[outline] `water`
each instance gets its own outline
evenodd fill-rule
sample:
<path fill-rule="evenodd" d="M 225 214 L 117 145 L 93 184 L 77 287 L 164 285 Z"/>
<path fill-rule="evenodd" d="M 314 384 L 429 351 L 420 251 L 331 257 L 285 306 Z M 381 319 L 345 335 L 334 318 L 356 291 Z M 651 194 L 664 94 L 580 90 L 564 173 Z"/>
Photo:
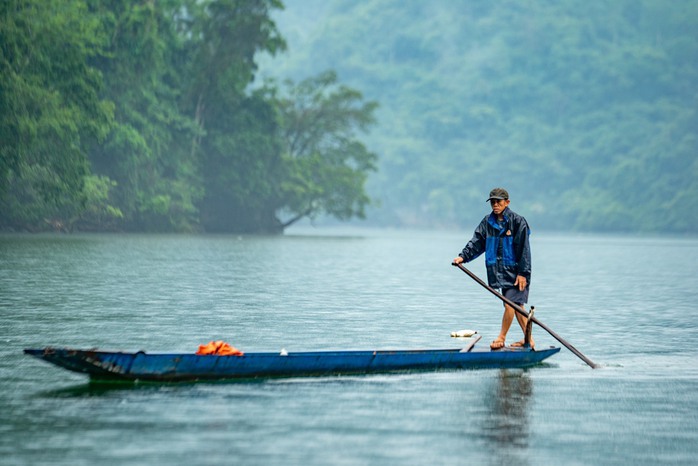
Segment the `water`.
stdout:
<path fill-rule="evenodd" d="M 698 314 L 697 310 L 698 239 L 537 234 L 532 237 L 534 271 L 530 301 L 541 320 L 603 368 L 592 370 L 566 349 L 541 366 L 526 370 L 488 370 L 270 380 L 251 382 L 150 385 L 105 388 L 88 384 L 85 378 L 22 355 L 23 347 L 63 346 L 125 350 L 194 351 L 201 343 L 220 338 L 245 351 L 459 347 L 449 332 L 471 327 L 484 335 L 481 346 L 496 337 L 501 316 L 501 303 L 450 263 L 471 233 L 296 229 L 282 237 L 91 235 L 49 236 L 0 236 L 0 452 L 1 464 L 378 464 L 694 464 L 698 453 Z M 534 329 L 537 346 L 557 343 L 540 329 Z M 484 278 L 484 265 L 481 258 L 468 266 Z M 511 330 L 509 342 L 519 338 L 516 328 Z"/>

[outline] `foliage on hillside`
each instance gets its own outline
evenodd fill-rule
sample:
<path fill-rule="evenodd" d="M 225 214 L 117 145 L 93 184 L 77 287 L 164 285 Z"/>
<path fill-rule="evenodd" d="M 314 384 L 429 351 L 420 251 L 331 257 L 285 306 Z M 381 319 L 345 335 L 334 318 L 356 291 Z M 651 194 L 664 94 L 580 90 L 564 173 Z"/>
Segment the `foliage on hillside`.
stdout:
<path fill-rule="evenodd" d="M 698 218 L 686 209 L 698 195 L 698 1 L 626 0 L 540 2 L 536 0 L 458 0 L 438 2 L 379 0 L 366 2 L 334 1 L 288 3 L 287 10 L 274 15 L 290 46 L 287 56 L 262 71 L 286 77 L 332 68 L 345 81 L 381 103 L 379 125 L 367 143 L 381 155 L 379 174 L 369 182 L 370 192 L 381 200 L 383 210 L 371 212 L 375 221 L 419 226 L 456 225 L 471 227 L 488 209 L 483 202 L 489 189 L 502 184 L 511 190 L 513 207 L 538 228 L 614 231 L 698 232 Z"/>
<path fill-rule="evenodd" d="M 279 232 L 300 218 L 329 215 L 343 220 L 367 215 L 373 222 L 394 225 L 471 227 L 488 210 L 483 201 L 491 187 L 503 185 L 511 191 L 513 209 L 526 216 L 535 228 L 698 233 L 698 218 L 686 210 L 698 193 L 698 101 L 698 0 L 563 0 L 551 3 L 532 0 L 457 0 L 429 2 L 418 0 L 307 0 L 283 4 L 278 0 L 174 0 L 125 2 L 116 0 L 9 0 L 0 3 L 0 228 L 33 231 L 49 229 L 80 230 Z M 380 200 L 380 208 L 370 206 L 369 197 Z"/>
<path fill-rule="evenodd" d="M 83 0 L 11 0 L 0 2 L 0 228 L 24 231 L 79 230 L 278 232 L 299 219 L 323 214 L 345 219 L 362 215 L 369 200 L 364 191 L 367 174 L 374 169 L 375 156 L 358 139 L 373 122 L 374 103 L 364 101 L 360 93 L 340 84 L 332 72 L 282 86 L 272 83 L 252 89 L 259 54 L 275 55 L 286 46 L 269 14 L 284 7 L 279 0 L 165 0 L 159 1 Z M 303 151 L 298 151 L 288 142 L 299 137 L 313 140 Z"/>

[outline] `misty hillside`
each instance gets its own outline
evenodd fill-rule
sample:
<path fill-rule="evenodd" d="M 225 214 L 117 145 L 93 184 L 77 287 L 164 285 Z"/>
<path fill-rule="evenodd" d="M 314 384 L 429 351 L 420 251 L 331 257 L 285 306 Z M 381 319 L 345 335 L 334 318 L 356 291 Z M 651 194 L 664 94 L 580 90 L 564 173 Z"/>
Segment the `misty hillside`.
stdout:
<path fill-rule="evenodd" d="M 379 157 L 379 172 L 369 178 L 369 192 L 381 205 L 368 213 L 370 223 L 406 226 L 473 226 L 488 210 L 484 201 L 490 188 L 502 185 L 510 190 L 513 209 L 527 217 L 535 229 L 698 232 L 698 218 L 686 209 L 698 195 L 698 117 L 698 1 L 594 1 L 569 0 L 556 2 L 471 0 L 434 2 L 391 0 L 352 1 L 346 0 L 286 1 L 285 10 L 273 16 L 289 47 L 285 54 L 260 60 L 259 76 L 299 80 L 328 69 L 336 70 L 340 80 L 381 105 L 377 112 L 378 123 L 366 140 Z"/>

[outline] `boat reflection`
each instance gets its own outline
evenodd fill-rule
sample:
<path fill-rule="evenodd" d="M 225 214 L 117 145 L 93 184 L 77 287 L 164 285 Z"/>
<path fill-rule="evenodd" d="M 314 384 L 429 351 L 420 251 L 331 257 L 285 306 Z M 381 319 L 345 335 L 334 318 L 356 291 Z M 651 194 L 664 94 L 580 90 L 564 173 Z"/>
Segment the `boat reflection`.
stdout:
<path fill-rule="evenodd" d="M 485 394 L 484 406 L 487 410 L 481 431 L 487 446 L 491 449 L 490 456 L 493 464 L 528 464 L 528 450 L 530 438 L 529 402 L 533 392 L 533 383 L 526 370 L 510 370 L 502 369 L 493 380 L 493 386 Z"/>
<path fill-rule="evenodd" d="M 117 383 L 109 384 L 87 382 L 64 387 L 45 390 L 38 392 L 37 396 L 49 398 L 69 398 L 100 397 L 107 396 L 125 392 L 148 391 L 152 391 L 161 390 L 164 384 L 157 385 L 153 384 Z"/>

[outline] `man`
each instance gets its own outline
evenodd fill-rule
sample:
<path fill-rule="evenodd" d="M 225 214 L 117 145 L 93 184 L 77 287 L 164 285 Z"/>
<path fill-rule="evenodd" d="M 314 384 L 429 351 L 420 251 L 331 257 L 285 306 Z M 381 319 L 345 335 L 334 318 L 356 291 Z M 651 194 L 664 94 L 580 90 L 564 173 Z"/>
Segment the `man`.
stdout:
<path fill-rule="evenodd" d="M 493 288 L 501 289 L 502 294 L 510 300 L 522 307 L 528 299 L 531 271 L 531 257 L 529 241 L 530 230 L 525 218 L 509 209 L 510 199 L 506 189 L 496 188 L 491 191 L 488 200 L 492 208 L 492 213 L 484 218 L 476 229 L 472 238 L 453 262 L 457 264 L 472 261 L 484 252 L 489 285 Z M 500 334 L 491 344 L 491 350 L 504 348 L 507 333 L 515 316 L 525 334 L 526 318 L 516 313 L 512 307 L 505 303 Z M 512 344 L 512 346 L 523 346 L 525 340 Z M 533 339 L 530 344 L 533 348 Z"/>

